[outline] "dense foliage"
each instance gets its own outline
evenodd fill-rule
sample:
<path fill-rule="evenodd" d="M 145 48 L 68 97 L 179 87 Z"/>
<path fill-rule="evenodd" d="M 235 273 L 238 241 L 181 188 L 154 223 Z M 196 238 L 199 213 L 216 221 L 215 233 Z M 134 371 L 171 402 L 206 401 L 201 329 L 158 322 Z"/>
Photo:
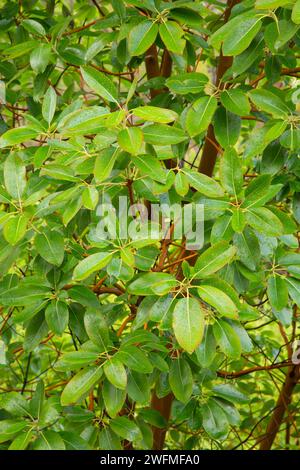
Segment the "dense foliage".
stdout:
<path fill-rule="evenodd" d="M 300 0 L 207 0 L 124 0 L 48 0 L 0 1 L 0 15 L 0 43 L 2 58 L 0 65 L 0 333 L 0 444 L 2 449 L 253 449 L 295 449 L 299 443 L 299 361 L 296 341 L 299 336 L 300 278 L 299 225 L 300 219 L 299 106 L 299 50 Z M 204 208 L 204 245 L 196 250 L 187 249 L 185 236 L 175 238 L 173 219 L 166 238 L 146 237 L 140 208 L 128 213 L 128 204 L 144 203 L 146 208 L 161 203 Z M 123 222 L 133 228 L 127 239 L 118 233 Z M 121 209 L 120 195 L 128 202 Z"/>

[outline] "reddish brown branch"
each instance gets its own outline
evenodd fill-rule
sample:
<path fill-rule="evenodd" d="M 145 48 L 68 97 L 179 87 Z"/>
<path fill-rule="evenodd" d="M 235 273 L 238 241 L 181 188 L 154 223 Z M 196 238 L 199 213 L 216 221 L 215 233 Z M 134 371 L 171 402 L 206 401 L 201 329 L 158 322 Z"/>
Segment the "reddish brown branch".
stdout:
<path fill-rule="evenodd" d="M 220 377 L 228 379 L 233 379 L 237 378 L 253 373 L 261 371 L 264 371 L 276 369 L 280 369 L 285 367 L 289 367 L 293 364 L 292 363 L 291 361 L 288 361 L 284 362 L 273 364 L 266 366 L 257 366 L 239 371 L 233 372 L 222 371 L 218 371 L 217 374 Z"/>
<path fill-rule="evenodd" d="M 219 146 L 216 140 L 214 133 L 213 125 L 211 123 L 208 129 L 206 138 L 199 167 L 199 172 L 207 175 L 212 176 L 214 168 L 219 151 Z M 232 63 L 232 57 L 224 56 L 221 50 L 220 54 L 217 68 L 216 79 L 216 86 L 223 90 L 227 85 L 223 82 L 221 80 L 226 71 L 231 67 Z M 230 16 L 232 8 L 237 4 L 238 4 L 240 0 L 228 0 L 226 9 L 224 13 L 224 18 L 226 24 Z"/>
<path fill-rule="evenodd" d="M 270 450 L 273 444 L 281 425 L 285 414 L 292 399 L 292 395 L 295 387 L 300 377 L 300 365 L 292 365 L 289 369 L 284 383 L 278 398 L 277 403 L 270 420 L 268 424 L 266 432 L 263 438 L 258 440 L 258 442 L 256 442 L 260 444 L 260 450 Z"/>

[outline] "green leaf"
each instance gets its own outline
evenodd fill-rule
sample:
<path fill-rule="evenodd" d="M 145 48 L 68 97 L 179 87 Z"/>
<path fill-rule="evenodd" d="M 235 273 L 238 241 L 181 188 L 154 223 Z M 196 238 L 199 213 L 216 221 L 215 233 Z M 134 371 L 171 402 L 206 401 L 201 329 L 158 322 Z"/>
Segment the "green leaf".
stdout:
<path fill-rule="evenodd" d="M 87 442 L 87 441 L 74 432 L 64 431 L 60 431 L 60 435 L 62 438 L 65 444 L 67 450 L 92 450 Z"/>
<path fill-rule="evenodd" d="M 126 390 L 121 390 L 113 385 L 106 379 L 103 384 L 102 393 L 105 406 L 107 412 L 113 419 L 119 413 L 123 406 L 126 398 Z"/>
<path fill-rule="evenodd" d="M 38 438 L 34 443 L 34 450 L 36 451 L 40 451 L 44 450 L 48 451 L 55 450 L 65 450 L 65 445 L 63 440 L 58 432 L 57 432 L 49 430 L 43 432 L 43 438 Z"/>
<path fill-rule="evenodd" d="M 188 193 L 189 189 L 189 184 L 187 176 L 181 171 L 180 171 L 176 174 L 174 183 L 175 189 L 177 193 L 178 194 L 183 197 Z"/>
<path fill-rule="evenodd" d="M 110 175 L 116 160 L 118 153 L 115 149 L 106 149 L 99 154 L 96 158 L 95 162 L 94 171 L 95 178 L 97 182 L 101 182 L 106 180 Z"/>
<path fill-rule="evenodd" d="M 224 192 L 221 186 L 212 178 L 204 174 L 188 169 L 184 169 L 183 172 L 186 176 L 189 183 L 193 187 L 199 192 L 204 195 L 211 198 L 220 197 L 224 196 Z"/>
<path fill-rule="evenodd" d="M 213 390 L 214 395 L 215 395 L 222 398 L 227 400 L 234 404 L 245 404 L 249 402 L 249 398 L 235 387 L 229 384 L 221 384 L 217 385 L 214 385 L 212 390 Z"/>
<path fill-rule="evenodd" d="M 228 421 L 226 415 L 222 409 L 217 404 L 213 399 L 209 399 L 209 401 L 201 407 L 201 409 L 203 420 L 203 428 L 212 439 L 224 440 L 227 436 L 229 430 Z"/>
<path fill-rule="evenodd" d="M 204 312 L 198 300 L 190 297 L 185 297 L 177 301 L 173 313 L 173 327 L 176 339 L 181 347 L 190 354 L 198 347 L 202 339 L 204 331 Z"/>
<path fill-rule="evenodd" d="M 93 273 L 102 269 L 109 263 L 112 257 L 111 253 L 103 252 L 97 253 L 91 255 L 79 262 L 79 264 L 75 267 L 73 275 L 73 279 L 77 281 L 83 280 L 89 276 Z"/>
<path fill-rule="evenodd" d="M 215 338 L 217 346 L 219 346 L 221 351 L 227 356 L 233 359 L 238 359 L 241 354 L 241 343 L 239 338 L 237 334 L 233 328 L 225 321 L 220 319 L 216 321 L 213 325 L 213 331 Z"/>
<path fill-rule="evenodd" d="M 45 316 L 47 323 L 49 327 L 55 334 L 60 335 L 64 332 L 68 324 L 69 316 L 69 312 L 68 307 L 65 302 L 58 300 L 53 300 L 47 307 L 45 312 Z"/>
<path fill-rule="evenodd" d="M 111 383 L 113 385 L 117 388 L 121 389 L 125 389 L 127 384 L 127 376 L 126 371 L 123 365 L 118 359 L 112 358 L 104 365 L 104 372 L 107 378 Z"/>
<path fill-rule="evenodd" d="M 128 293 L 136 295 L 164 295 L 171 291 L 177 284 L 176 279 L 171 275 L 167 273 L 160 273 L 155 273 L 140 274 L 138 278 L 128 285 L 127 289 Z"/>
<path fill-rule="evenodd" d="M 260 109 L 280 119 L 286 119 L 288 114 L 290 114 L 290 110 L 281 98 L 275 94 L 268 90 L 264 89 L 257 89 L 249 91 L 249 95 L 251 100 L 259 110 Z"/>
<path fill-rule="evenodd" d="M 96 92 L 100 96 L 108 101 L 118 103 L 118 93 L 116 88 L 114 84 L 111 79 L 101 72 L 91 67 L 81 67 L 81 72 L 84 80 L 92 90 Z"/>
<path fill-rule="evenodd" d="M 227 148 L 224 153 L 221 160 L 220 171 L 220 177 L 221 183 L 228 193 L 233 195 L 237 198 L 242 189 L 243 185 L 243 174 L 241 162 L 234 148 Z"/>
<path fill-rule="evenodd" d="M 284 166 L 285 152 L 281 145 L 277 142 L 272 142 L 267 146 L 262 155 L 260 170 L 263 173 L 270 174 L 272 175 L 277 173 Z"/>
<path fill-rule="evenodd" d="M 61 395 L 61 402 L 62 406 L 66 406 L 74 404 L 80 401 L 88 394 L 92 387 L 96 385 L 99 382 L 102 375 L 102 370 L 101 366 L 92 366 L 78 372 L 68 383 L 64 389 Z"/>
<path fill-rule="evenodd" d="M 239 55 L 234 57 L 233 63 L 230 70 L 234 75 L 240 75 L 249 70 L 252 65 L 258 59 L 263 56 L 263 48 L 265 44 L 264 39 L 262 35 L 257 35 L 253 40 L 248 48 Z"/>
<path fill-rule="evenodd" d="M 181 27 L 175 22 L 167 21 L 160 24 L 159 29 L 159 33 L 163 42 L 168 50 L 177 54 L 182 54 L 185 46 L 185 40 L 181 38 L 183 35 L 183 31 Z"/>
<path fill-rule="evenodd" d="M 104 427 L 103 427 L 99 434 L 99 445 L 100 449 L 105 450 L 122 450 L 123 448 L 120 441 L 119 437 L 107 426 L 106 426 Z"/>
<path fill-rule="evenodd" d="M 8 242 L 10 244 L 14 246 L 25 236 L 27 229 L 28 217 L 24 214 L 18 214 L 9 218 L 6 222 L 3 229 L 3 233 L 4 237 Z"/>
<path fill-rule="evenodd" d="M 24 192 L 26 185 L 26 168 L 21 158 L 15 153 L 11 153 L 6 159 L 4 163 L 4 182 L 7 192 L 16 200 L 20 201 Z"/>
<path fill-rule="evenodd" d="M 68 371 L 72 370 L 81 369 L 82 367 L 90 365 L 97 360 L 99 353 L 81 350 L 79 351 L 64 353 L 62 357 L 55 363 L 55 369 L 62 371 Z"/>
<path fill-rule="evenodd" d="M 245 211 L 239 207 L 233 207 L 232 209 L 232 213 L 231 224 L 234 231 L 239 233 L 243 232 L 244 229 L 246 224 L 246 220 Z"/>
<path fill-rule="evenodd" d="M 297 305 L 299 308 L 300 306 L 300 281 L 291 277 L 287 277 L 285 280 L 288 286 L 288 288 L 289 294 L 292 299 Z"/>
<path fill-rule="evenodd" d="M 136 26 L 131 29 L 129 36 L 128 43 L 129 51 L 132 56 L 137 56 L 142 54 L 147 51 L 154 42 L 156 38 L 158 31 L 158 26 L 156 23 L 146 20 L 140 23 Z"/>
<path fill-rule="evenodd" d="M 34 350 L 45 336 L 48 332 L 48 328 L 47 324 L 45 320 L 44 314 L 40 314 L 36 317 L 32 318 L 27 326 L 23 346 L 24 350 L 29 352 Z"/>
<path fill-rule="evenodd" d="M 153 369 L 153 367 L 151 363 L 144 352 L 140 349 L 135 346 L 129 345 L 125 345 L 116 353 L 116 358 L 126 365 L 129 369 L 146 374 L 151 373 Z"/>
<path fill-rule="evenodd" d="M 195 94 L 200 93 L 204 88 L 208 81 L 208 77 L 203 74 L 195 72 L 190 72 L 188 73 L 182 73 L 177 75 L 173 75 L 166 80 L 166 85 L 173 93 L 183 95 L 190 94 L 188 93 Z"/>
<path fill-rule="evenodd" d="M 50 163 L 48 164 L 42 168 L 41 172 L 41 176 L 45 175 L 55 179 L 66 181 L 74 182 L 78 182 L 79 180 L 74 174 L 72 168 L 61 165 Z"/>
<path fill-rule="evenodd" d="M 144 138 L 145 142 L 154 145 L 169 145 L 178 144 L 183 141 L 187 139 L 187 137 L 185 133 L 182 129 L 174 127 L 169 126 L 164 124 L 151 124 L 143 128 Z"/>
<path fill-rule="evenodd" d="M 270 186 L 271 179 L 271 175 L 259 175 L 258 177 L 254 178 L 251 182 L 247 187 L 245 193 L 245 200 L 241 207 L 244 208 L 256 207 L 263 204 L 267 193 Z"/>
<path fill-rule="evenodd" d="M 260 249 L 259 242 L 253 231 L 248 227 L 241 233 L 236 233 L 234 236 L 234 244 L 237 249 L 237 256 L 240 261 L 247 266 L 250 270 L 255 271 L 257 266 L 260 259 Z"/>
<path fill-rule="evenodd" d="M 241 124 L 241 118 L 231 112 L 227 109 L 223 107 L 218 107 L 215 113 L 214 118 L 214 133 L 218 142 L 219 142 L 222 147 L 226 148 L 226 147 L 235 145 L 238 139 L 240 134 Z"/>
<path fill-rule="evenodd" d="M 39 285 L 38 283 L 30 284 L 29 283 L 25 285 L 19 285 L 15 287 L 1 291 L 0 294 L 0 304 L 4 306 L 23 306 L 28 304 L 32 304 L 38 301 L 42 300 L 51 295 L 50 288 L 43 285 Z"/>
<path fill-rule="evenodd" d="M 273 237 L 279 236 L 283 234 L 283 227 L 281 222 L 278 217 L 277 217 L 268 209 L 264 207 L 255 208 L 251 209 L 246 212 L 246 220 L 253 228 L 259 232 L 261 232 L 270 237 L 275 236 Z"/>
<path fill-rule="evenodd" d="M 31 67 L 36 73 L 40 74 L 44 72 L 50 60 L 51 56 L 51 45 L 49 44 L 42 43 L 31 52 L 30 59 L 30 63 Z"/>
<path fill-rule="evenodd" d="M 46 32 L 42 24 L 37 21 L 30 19 L 24 19 L 21 24 L 25 29 L 31 33 L 36 34 L 43 36 L 46 35 Z"/>
<path fill-rule="evenodd" d="M 78 109 L 62 117 L 58 121 L 57 127 L 61 134 L 66 135 L 79 135 L 91 133 L 96 133 L 103 129 L 104 126 L 107 126 L 107 119 L 111 116 L 106 108 L 98 106 L 92 106 L 87 108 Z"/>
<path fill-rule="evenodd" d="M 236 318 L 238 310 L 235 304 L 229 296 L 220 289 L 213 286 L 203 284 L 197 288 L 200 298 L 204 300 L 207 303 L 211 305 L 216 309 L 217 309 L 220 314 L 226 317 L 232 318 Z"/>
<path fill-rule="evenodd" d="M 27 426 L 27 422 L 23 420 L 23 421 L 16 420 L 10 419 L 2 419 L 0 422 L 0 443 L 2 443 L 11 440 Z"/>
<path fill-rule="evenodd" d="M 105 351 L 109 344 L 109 332 L 107 322 L 103 314 L 93 309 L 89 308 L 86 312 L 84 316 L 84 325 L 87 333 L 89 337 L 94 344 L 100 348 L 100 351 Z"/>
<path fill-rule="evenodd" d="M 42 108 L 42 113 L 43 117 L 47 122 L 50 125 L 51 122 L 55 113 L 56 105 L 56 100 L 57 98 L 55 90 L 50 86 L 47 91 L 44 97 Z"/>
<path fill-rule="evenodd" d="M 171 362 L 169 377 L 169 382 L 171 389 L 174 394 L 176 399 L 186 404 L 190 398 L 192 394 L 193 384 L 193 378 L 191 370 L 189 365 L 184 359 L 180 358 Z"/>
<path fill-rule="evenodd" d="M 35 237 L 35 247 L 40 256 L 50 263 L 56 266 L 60 266 L 63 261 L 65 252 L 64 251 L 64 237 L 58 232 L 54 230 L 45 229 Z"/>
<path fill-rule="evenodd" d="M 142 131 L 138 128 L 131 127 L 127 127 L 119 132 L 118 137 L 118 142 L 121 148 L 127 152 L 134 155 L 138 154 L 140 150 L 143 140 L 143 135 Z"/>
<path fill-rule="evenodd" d="M 200 278 L 209 276 L 220 269 L 231 261 L 234 256 L 236 252 L 236 248 L 230 245 L 225 241 L 223 240 L 213 245 L 200 255 L 195 264 L 195 278 Z"/>
<path fill-rule="evenodd" d="M 208 127 L 211 122 L 217 107 L 217 101 L 215 97 L 211 96 L 205 96 L 200 98 L 193 103 L 191 107 L 188 111 L 186 116 L 185 127 L 190 136 L 193 137 L 205 131 Z"/>
<path fill-rule="evenodd" d="M 223 51 L 224 55 L 229 56 L 235 56 L 242 53 L 250 44 L 261 28 L 262 24 L 261 20 L 255 16 L 251 18 L 243 18 L 241 17 L 239 22 L 234 24 L 230 29 L 231 20 L 228 24 L 229 31 L 224 40 L 223 45 Z"/>
<path fill-rule="evenodd" d="M 250 104 L 247 96 L 242 90 L 238 89 L 231 89 L 222 91 L 220 98 L 221 102 L 226 109 L 232 113 L 236 114 L 240 116 L 245 116 L 249 115 L 250 111 Z"/>
<path fill-rule="evenodd" d="M 27 448 L 33 437 L 33 431 L 26 431 L 22 432 L 15 437 L 11 443 L 8 449 L 9 450 L 24 450 Z"/>
<path fill-rule="evenodd" d="M 285 279 L 277 275 L 271 275 L 268 280 L 268 287 L 267 291 L 269 300 L 271 304 L 274 309 L 279 311 L 283 309 L 287 305 L 288 299 L 288 288 Z"/>
<path fill-rule="evenodd" d="M 126 417 L 122 416 L 119 416 L 110 421 L 110 425 L 112 430 L 123 439 L 127 439 L 130 441 L 140 440 L 142 437 L 141 432 L 139 428 L 135 423 L 134 421 L 130 420 Z"/>
<path fill-rule="evenodd" d="M 91 186 L 87 186 L 84 190 L 82 194 L 82 200 L 83 204 L 86 208 L 90 210 L 94 210 L 96 207 L 99 200 L 99 195 L 98 191 L 95 187 Z"/>
<path fill-rule="evenodd" d="M 210 238 L 210 244 L 214 244 L 220 241 L 220 239 L 224 240 L 229 242 L 232 239 L 233 235 L 233 230 L 231 224 L 232 217 L 229 215 L 225 214 L 217 218 L 213 224 L 211 231 Z"/>
<path fill-rule="evenodd" d="M 5 132 L 1 135 L 0 140 L 0 148 L 8 147 L 16 145 L 33 139 L 38 136 L 40 132 L 35 129 L 29 128 L 31 127 L 23 126 L 25 127 L 20 127 L 13 129 L 11 129 Z"/>
<path fill-rule="evenodd" d="M 256 0 L 255 4 L 255 8 L 260 9 L 274 9 L 291 3 L 290 0 Z"/>
<path fill-rule="evenodd" d="M 300 24 L 300 0 L 297 0 L 293 7 L 292 14 L 291 18 L 294 23 L 296 24 Z M 286 1 L 289 3 L 291 3 L 287 1 L 289 0 Z"/>
<path fill-rule="evenodd" d="M 62 219 L 64 226 L 67 226 L 71 220 L 75 217 L 79 210 L 81 209 L 82 203 L 81 197 L 77 197 L 77 198 L 72 200 L 65 208 L 64 210 Z"/>
<path fill-rule="evenodd" d="M 216 344 L 211 325 L 208 325 L 205 329 L 204 335 L 201 343 L 196 350 L 197 361 L 198 360 L 202 367 L 207 368 L 211 365 L 216 355 Z"/>
<path fill-rule="evenodd" d="M 134 371 L 129 371 L 127 392 L 130 398 L 134 401 L 143 405 L 149 404 L 151 398 L 150 389 L 150 385 L 147 375 L 145 378 L 145 375 Z"/>
<path fill-rule="evenodd" d="M 151 155 L 144 155 L 142 156 L 132 156 L 131 158 L 135 166 L 137 166 L 140 171 L 143 175 L 148 176 L 157 181 L 161 183 L 166 183 L 167 173 L 163 169 L 158 159 Z"/>
<path fill-rule="evenodd" d="M 178 114 L 174 111 L 154 106 L 140 106 L 142 107 L 135 108 L 130 111 L 133 115 L 140 118 L 145 121 L 151 121 L 157 123 L 167 123 L 172 122 L 178 118 Z"/>
<path fill-rule="evenodd" d="M 38 41 L 36 40 L 30 40 L 28 41 L 22 41 L 21 43 L 11 46 L 6 49 L 5 50 L 5 55 L 9 57 L 10 59 L 14 59 L 23 55 L 27 54 L 38 45 Z"/>

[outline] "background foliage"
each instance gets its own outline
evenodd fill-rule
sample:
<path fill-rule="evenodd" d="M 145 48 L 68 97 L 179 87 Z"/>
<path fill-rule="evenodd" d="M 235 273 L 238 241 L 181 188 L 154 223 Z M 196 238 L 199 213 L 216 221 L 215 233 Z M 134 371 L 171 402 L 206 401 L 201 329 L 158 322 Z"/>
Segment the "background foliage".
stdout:
<path fill-rule="evenodd" d="M 0 440 L 2 449 L 104 449 L 139 448 L 212 449 L 295 448 L 299 445 L 299 367 L 292 362 L 294 340 L 299 337 L 300 263 L 298 224 L 300 220 L 299 147 L 299 46 L 300 0 L 188 1 L 128 0 L 0 1 L 1 48 L 0 189 L 0 332 Z M 99 240 L 96 235 L 97 205 L 110 197 L 117 209 L 119 195 L 129 196 L 131 202 L 205 203 L 205 245 L 199 252 L 186 251 L 183 240 Z"/>

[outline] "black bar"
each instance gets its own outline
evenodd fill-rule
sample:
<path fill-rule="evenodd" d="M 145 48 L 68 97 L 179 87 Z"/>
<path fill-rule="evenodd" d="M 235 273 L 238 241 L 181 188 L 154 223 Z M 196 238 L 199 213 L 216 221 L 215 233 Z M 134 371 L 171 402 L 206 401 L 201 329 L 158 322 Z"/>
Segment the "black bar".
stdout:
<path fill-rule="evenodd" d="M 79 466 L 84 470 L 87 470 L 84 465 L 93 465 L 93 470 L 104 465 L 119 468 L 130 468 L 134 469 L 143 466 L 153 466 L 174 465 L 191 466 L 195 467 L 199 466 L 204 469 L 211 470 L 214 465 L 220 465 L 220 469 L 228 466 L 230 470 L 236 467 L 242 470 L 249 465 L 253 468 L 254 465 L 262 464 L 264 468 L 274 462 L 277 465 L 284 464 L 286 469 L 290 464 L 294 467 L 299 465 L 299 455 L 294 451 L 270 451 L 266 452 L 256 451 L 211 451 L 207 450 L 189 451 L 163 451 L 159 452 L 153 451 L 96 451 L 0 451 L 0 468 L 4 469 L 3 464 L 14 465 L 20 469 L 24 466 L 36 467 L 42 470 L 50 467 L 54 470 L 58 470 L 62 465 L 66 465 L 65 470 Z"/>

